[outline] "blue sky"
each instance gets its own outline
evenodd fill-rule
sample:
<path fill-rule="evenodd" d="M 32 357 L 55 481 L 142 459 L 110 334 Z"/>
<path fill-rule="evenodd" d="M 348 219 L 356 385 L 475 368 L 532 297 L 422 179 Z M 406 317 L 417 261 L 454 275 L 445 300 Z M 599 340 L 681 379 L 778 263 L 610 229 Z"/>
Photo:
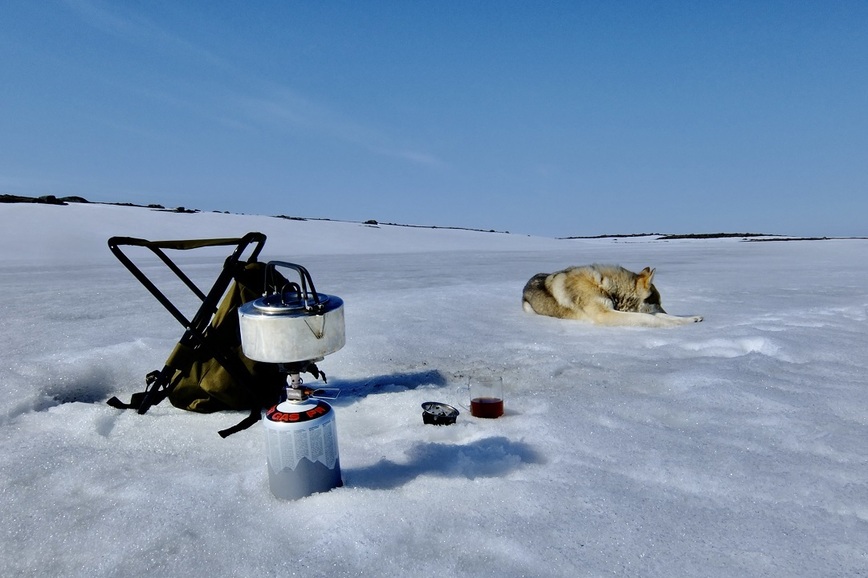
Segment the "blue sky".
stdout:
<path fill-rule="evenodd" d="M 482 228 L 551 236 L 652 232 L 763 232 L 802 235 L 868 235 L 868 1 L 702 2 L 605 1 L 591 2 L 435 1 L 291 2 L 3 0 L 0 15 L 0 194 L 80 196 L 96 201 L 116 201 L 248 213 Z"/>

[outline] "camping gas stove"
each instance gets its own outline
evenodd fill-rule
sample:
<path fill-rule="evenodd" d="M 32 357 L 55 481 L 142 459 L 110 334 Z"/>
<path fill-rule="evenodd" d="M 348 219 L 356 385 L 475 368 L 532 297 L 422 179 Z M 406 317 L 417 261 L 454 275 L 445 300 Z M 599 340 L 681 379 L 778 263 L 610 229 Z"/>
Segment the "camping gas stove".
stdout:
<path fill-rule="evenodd" d="M 343 301 L 338 297 L 317 292 L 308 271 L 300 265 L 272 260 L 266 266 L 266 295 L 244 304 L 238 310 L 243 354 L 252 360 L 277 364 L 280 371 L 287 376 L 285 399 L 263 413 L 263 421 L 266 431 L 267 457 L 270 489 L 275 496 L 284 499 L 294 499 L 342 486 L 334 411 L 323 398 L 336 397 L 323 389 L 311 389 L 304 386 L 301 374 L 306 372 L 325 378 L 315 364 L 325 356 L 341 349 L 345 343 Z M 289 281 L 277 272 L 278 266 L 298 273 L 299 282 Z"/>

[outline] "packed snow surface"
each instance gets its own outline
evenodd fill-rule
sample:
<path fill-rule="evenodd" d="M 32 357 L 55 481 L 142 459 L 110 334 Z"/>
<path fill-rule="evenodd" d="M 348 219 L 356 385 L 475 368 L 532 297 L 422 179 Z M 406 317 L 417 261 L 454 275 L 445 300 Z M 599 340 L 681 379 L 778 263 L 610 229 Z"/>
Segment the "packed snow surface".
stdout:
<path fill-rule="evenodd" d="M 557 576 L 868 576 L 868 331 L 868 240 L 744 242 L 739 239 L 660 241 L 655 238 L 560 240 L 509 234 L 219 214 L 179 214 L 139 208 L 96 205 L 0 205 L 0 309 L 2 316 L 0 379 L 0 573 L 4 576 Z M 335 402 L 343 487 L 294 501 L 278 501 L 268 490 L 262 423 L 223 440 L 216 432 L 239 421 L 244 413 L 193 414 L 162 403 L 143 415 L 111 408 L 104 401 L 115 394 L 124 399 L 143 388 L 145 373 L 160 368 L 184 329 L 109 252 L 105 240 L 114 235 L 161 239 L 241 236 L 251 230 L 268 234 L 262 258 L 296 262 L 308 268 L 318 288 L 345 301 L 347 344 L 318 364 L 341 394 Z M 668 313 L 704 315 L 703 323 L 669 329 L 606 328 L 526 314 L 519 305 L 522 286 L 533 274 L 594 262 L 656 268 L 655 282 Z M 494 420 L 473 419 L 467 410 L 467 379 L 500 374 L 506 386 L 506 415 Z M 206 250 L 177 258 L 206 289 L 217 276 L 227 252 Z M 150 260 L 144 270 L 191 314 L 197 303 L 164 266 Z M 462 412 L 453 426 L 423 425 L 420 405 L 427 400 L 450 403 Z"/>

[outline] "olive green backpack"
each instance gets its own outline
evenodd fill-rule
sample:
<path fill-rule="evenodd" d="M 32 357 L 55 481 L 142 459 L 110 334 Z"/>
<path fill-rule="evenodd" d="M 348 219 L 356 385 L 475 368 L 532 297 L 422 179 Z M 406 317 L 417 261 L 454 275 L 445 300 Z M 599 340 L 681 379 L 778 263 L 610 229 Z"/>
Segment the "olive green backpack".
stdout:
<path fill-rule="evenodd" d="M 167 397 L 174 406 L 189 411 L 208 413 L 225 410 L 248 410 L 250 415 L 236 426 L 219 432 L 223 437 L 250 426 L 260 418 L 261 410 L 277 404 L 287 382 L 278 365 L 250 360 L 242 352 L 237 309 L 243 304 L 261 297 L 266 289 L 265 264 L 255 260 L 266 238 L 260 233 L 250 233 L 242 238 L 175 241 L 153 241 L 124 237 L 112 237 L 108 246 L 128 269 L 185 327 L 186 331 L 167 359 L 163 368 L 147 374 L 145 391 L 133 394 L 130 403 L 125 403 L 114 397 L 108 400 L 109 405 L 122 409 L 135 409 L 141 414 Z M 202 306 L 192 319 L 187 319 L 131 260 L 120 247 L 143 247 L 153 252 L 202 299 Z M 226 261 L 219 278 L 207 294 L 198 289 L 164 251 L 169 249 L 184 250 L 236 244 L 236 249 Z M 240 255 L 251 246 L 256 246 L 248 261 L 240 261 Z"/>

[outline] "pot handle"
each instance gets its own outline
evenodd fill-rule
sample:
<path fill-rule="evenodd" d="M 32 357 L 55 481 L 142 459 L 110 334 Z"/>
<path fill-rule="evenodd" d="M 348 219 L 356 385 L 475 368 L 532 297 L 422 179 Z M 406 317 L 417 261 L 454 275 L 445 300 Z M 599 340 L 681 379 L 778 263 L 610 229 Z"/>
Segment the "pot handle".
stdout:
<path fill-rule="evenodd" d="M 316 290 L 311 277 L 306 268 L 298 264 L 281 261 L 270 261 L 266 264 L 265 273 L 265 283 L 266 293 L 268 293 L 270 287 L 274 289 L 273 293 L 282 292 L 285 285 L 280 288 L 274 283 L 275 273 L 276 267 L 282 267 L 295 270 L 298 274 L 301 282 L 299 296 L 304 303 L 306 309 L 321 308 L 322 302 Z M 314 306 L 311 306 L 308 302 L 309 294 L 314 299 Z M 299 287 L 299 285 L 294 283 L 289 283 L 290 287 Z"/>

